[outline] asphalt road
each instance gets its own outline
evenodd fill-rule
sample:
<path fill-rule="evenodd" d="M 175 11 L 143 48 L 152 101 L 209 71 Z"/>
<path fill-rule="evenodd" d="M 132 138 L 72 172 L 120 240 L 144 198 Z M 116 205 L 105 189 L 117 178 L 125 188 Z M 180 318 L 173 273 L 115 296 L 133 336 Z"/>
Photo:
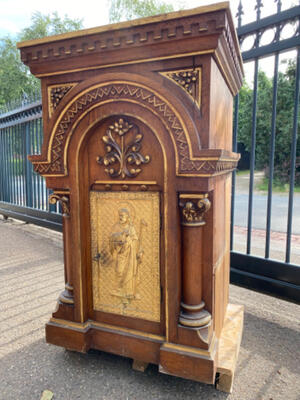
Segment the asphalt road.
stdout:
<path fill-rule="evenodd" d="M 288 195 L 284 194 L 273 194 L 272 201 L 271 231 L 283 232 L 286 232 L 287 228 L 288 204 Z M 267 203 L 267 195 L 254 193 L 253 202 L 252 223 L 252 227 L 258 229 L 266 229 Z M 248 194 L 244 193 L 237 193 L 235 197 L 234 218 L 234 225 L 238 226 L 247 227 L 248 223 Z M 294 197 L 293 214 L 293 225 L 292 234 L 300 234 L 300 195 L 296 194 Z"/>

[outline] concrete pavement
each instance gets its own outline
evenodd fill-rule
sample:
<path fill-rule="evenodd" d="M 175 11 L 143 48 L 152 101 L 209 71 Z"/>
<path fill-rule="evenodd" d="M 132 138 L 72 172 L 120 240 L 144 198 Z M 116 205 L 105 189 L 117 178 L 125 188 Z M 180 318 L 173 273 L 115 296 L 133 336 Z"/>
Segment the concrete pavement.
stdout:
<path fill-rule="evenodd" d="M 131 360 L 102 352 L 92 351 L 87 354 L 74 353 L 45 343 L 44 326 L 55 307 L 57 297 L 64 285 L 61 234 L 13 220 L 4 221 L 0 219 L 0 374 L 0 400 L 39 400 L 44 390 L 49 389 L 54 395 L 53 400 L 95 399 L 108 400 L 136 400 L 179 399 L 190 400 L 194 399 L 263 400 L 299 400 L 300 386 L 300 328 L 299 324 L 300 306 L 231 285 L 230 299 L 232 303 L 245 305 L 245 317 L 244 332 L 236 374 L 233 393 L 230 395 L 216 391 L 212 386 L 161 374 L 155 366 L 151 365 L 144 374 L 131 370 Z"/>

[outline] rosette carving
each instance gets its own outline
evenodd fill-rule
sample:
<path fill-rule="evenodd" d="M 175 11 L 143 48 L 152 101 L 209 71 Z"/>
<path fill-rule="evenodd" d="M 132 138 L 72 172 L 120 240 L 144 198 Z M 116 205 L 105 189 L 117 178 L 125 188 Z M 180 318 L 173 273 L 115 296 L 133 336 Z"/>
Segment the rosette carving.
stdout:
<path fill-rule="evenodd" d="M 140 152 L 143 135 L 139 130 L 139 128 L 135 125 L 130 123 L 122 118 L 120 118 L 110 125 L 106 131 L 106 135 L 101 138 L 105 144 L 106 154 L 103 156 L 97 156 L 97 163 L 105 165 L 105 172 L 109 174 L 113 178 L 119 177 L 123 180 L 126 176 L 132 178 L 138 175 L 141 171 L 141 165 L 149 163 L 150 159 L 149 155 L 143 156 Z"/>

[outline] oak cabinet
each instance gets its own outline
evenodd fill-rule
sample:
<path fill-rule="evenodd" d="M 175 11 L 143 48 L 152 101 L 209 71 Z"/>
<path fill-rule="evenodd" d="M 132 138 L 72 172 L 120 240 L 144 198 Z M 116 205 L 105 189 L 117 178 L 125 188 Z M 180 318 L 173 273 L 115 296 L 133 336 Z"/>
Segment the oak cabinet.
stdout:
<path fill-rule="evenodd" d="M 46 327 L 47 342 L 75 350 L 85 352 L 93 348 L 131 357 L 137 369 L 148 362 L 158 364 L 161 372 L 214 384 L 216 373 L 222 371 L 222 342 L 231 326 L 228 315 L 230 195 L 231 191 L 231 174 L 240 156 L 232 152 L 232 101 L 242 83 L 242 63 L 228 3 L 215 5 L 19 43 L 22 60 L 41 81 L 43 108 L 44 140 L 41 154 L 30 157 L 36 171 L 46 178 L 47 187 L 53 190 L 49 202 L 61 202 L 63 213 L 64 260 L 66 285 L 58 301 L 58 305 Z M 242 326 L 240 322 L 236 327 L 231 353 L 237 352 Z M 236 313 L 242 321 L 242 309 L 237 307 Z"/>

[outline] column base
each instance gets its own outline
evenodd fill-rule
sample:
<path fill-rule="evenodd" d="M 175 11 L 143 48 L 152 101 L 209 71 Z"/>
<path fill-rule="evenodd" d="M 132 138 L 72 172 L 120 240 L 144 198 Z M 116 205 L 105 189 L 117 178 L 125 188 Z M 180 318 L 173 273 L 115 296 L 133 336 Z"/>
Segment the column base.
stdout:
<path fill-rule="evenodd" d="M 182 309 L 180 313 L 179 319 L 179 323 L 183 326 L 191 328 L 197 328 L 204 327 L 209 325 L 211 321 L 211 315 L 208 311 L 204 309 L 205 305 L 206 304 L 202 301 L 199 305 L 190 305 L 183 303 L 181 303 L 181 307 Z"/>
<path fill-rule="evenodd" d="M 65 304 L 72 305 L 74 304 L 73 287 L 67 283 L 65 286 L 65 290 L 61 293 L 59 297 L 59 301 Z"/>

